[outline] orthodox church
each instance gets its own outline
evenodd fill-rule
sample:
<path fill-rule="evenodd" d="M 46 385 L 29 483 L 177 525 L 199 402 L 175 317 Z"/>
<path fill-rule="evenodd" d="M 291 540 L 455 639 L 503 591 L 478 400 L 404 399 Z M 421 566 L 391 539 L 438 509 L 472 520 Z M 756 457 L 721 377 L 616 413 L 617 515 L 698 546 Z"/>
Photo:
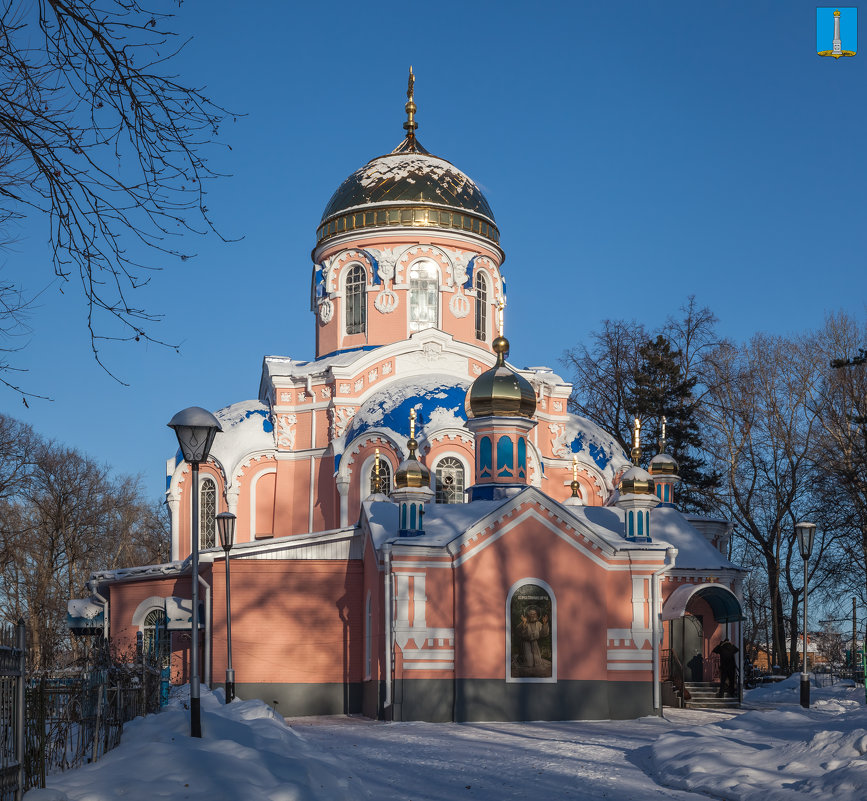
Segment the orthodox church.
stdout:
<path fill-rule="evenodd" d="M 714 679 L 713 647 L 724 637 L 740 638 L 742 571 L 727 560 L 728 522 L 684 516 L 676 507 L 677 464 L 661 444 L 648 472 L 633 464 L 610 435 L 567 409 L 571 386 L 549 369 L 513 367 L 503 327 L 506 288 L 499 228 L 485 196 L 466 174 L 419 143 L 411 74 L 402 143 L 353 172 L 335 191 L 323 212 L 312 254 L 310 308 L 315 329 L 315 357 L 265 356 L 257 397 L 214 412 L 222 428 L 199 472 L 200 530 L 192 531 L 191 467 L 179 455 L 167 463 L 167 501 L 171 514 L 171 563 L 95 573 L 88 584 L 92 597 L 70 601 L 70 626 L 76 631 L 105 633 L 121 651 L 139 641 L 171 666 L 173 682 L 188 682 L 191 632 L 192 537 L 199 538 L 201 678 L 213 687 L 222 683 L 227 651 L 225 555 L 216 537 L 216 517 L 226 511 L 237 517 L 236 543 L 231 552 L 231 638 L 237 697 L 263 699 L 286 716 L 357 713 L 380 719 L 433 721 L 632 718 L 656 711 L 678 681 Z M 641 455 L 638 424 L 631 459 Z"/>

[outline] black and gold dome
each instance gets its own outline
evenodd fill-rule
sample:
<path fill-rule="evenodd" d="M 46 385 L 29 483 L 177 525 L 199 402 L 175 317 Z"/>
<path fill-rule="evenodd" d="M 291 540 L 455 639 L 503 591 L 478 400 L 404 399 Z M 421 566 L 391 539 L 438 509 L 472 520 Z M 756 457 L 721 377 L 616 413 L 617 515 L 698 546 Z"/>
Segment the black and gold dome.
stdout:
<path fill-rule="evenodd" d="M 474 418 L 492 416 L 516 416 L 532 418 L 536 408 L 536 397 L 532 385 L 522 376 L 516 373 L 505 365 L 505 358 L 509 351 L 509 341 L 501 336 L 493 340 L 492 347 L 497 354 L 497 362 L 494 367 L 483 373 L 474 381 L 467 393 L 465 407 L 468 418 Z"/>
<path fill-rule="evenodd" d="M 317 231 L 317 244 L 343 233 L 365 229 L 397 226 L 456 230 L 479 235 L 498 245 L 499 234 L 490 206 L 479 188 L 469 177 L 446 160 L 430 154 L 416 139 L 415 105 L 412 98 L 414 78 L 411 72 L 406 109 L 408 118 L 404 125 L 407 135 L 401 144 L 390 153 L 373 159 L 344 180 L 327 204 Z"/>

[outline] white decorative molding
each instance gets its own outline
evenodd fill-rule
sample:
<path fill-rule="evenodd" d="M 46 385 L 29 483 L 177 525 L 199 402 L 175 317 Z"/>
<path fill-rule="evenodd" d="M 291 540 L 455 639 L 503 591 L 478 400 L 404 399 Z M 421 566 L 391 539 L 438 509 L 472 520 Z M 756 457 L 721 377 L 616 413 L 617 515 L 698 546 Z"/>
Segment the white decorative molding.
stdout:
<path fill-rule="evenodd" d="M 348 425 L 356 412 L 355 407 L 338 407 L 333 410 L 332 434 L 331 438 L 334 439 L 343 435 Z"/>
<path fill-rule="evenodd" d="M 331 388 L 326 386 L 321 389 L 320 392 L 322 399 L 330 399 L 332 395 L 332 391 Z"/>
<path fill-rule="evenodd" d="M 470 309 L 470 302 L 459 288 L 457 293 L 452 297 L 449 303 L 449 307 L 453 315 L 457 318 L 462 318 L 468 316 Z"/>
<path fill-rule="evenodd" d="M 354 388 L 356 392 L 360 391 L 363 387 L 364 386 L 364 382 L 363 378 L 358 378 L 354 383 Z"/>
<path fill-rule="evenodd" d="M 278 446 L 291 450 L 295 450 L 295 425 L 298 417 L 294 414 L 282 414 L 277 416 L 277 442 Z"/>
<path fill-rule="evenodd" d="M 566 442 L 567 434 L 565 425 L 551 423 L 548 427 L 552 435 L 552 440 L 551 444 L 552 454 L 556 457 L 564 457 L 569 450 Z"/>
<path fill-rule="evenodd" d="M 368 383 L 372 383 L 376 381 L 378 377 L 378 371 L 375 367 L 374 369 L 368 372 Z"/>
<path fill-rule="evenodd" d="M 478 364 L 473 362 L 472 366 L 472 370 L 473 374 L 477 376 L 481 374 L 482 372 L 482 367 Z"/>
<path fill-rule="evenodd" d="M 342 394 L 350 394 L 352 390 L 350 383 L 341 383 L 339 386 L 339 392 Z"/>
<path fill-rule="evenodd" d="M 467 283 L 468 273 L 468 268 L 469 262 L 477 255 L 474 253 L 470 253 L 458 251 L 454 251 L 450 253 L 453 266 L 451 273 L 454 284 L 460 287 Z"/>
<path fill-rule="evenodd" d="M 398 307 L 399 303 L 397 295 L 389 289 L 382 289 L 377 295 L 374 301 L 374 307 L 381 313 L 388 314 L 392 312 Z"/>
<path fill-rule="evenodd" d="M 370 248 L 369 251 L 376 260 L 378 265 L 378 273 L 383 282 L 393 279 L 395 275 L 396 263 L 399 257 L 398 253 L 393 249 L 385 249 L 381 250 Z"/>
<path fill-rule="evenodd" d="M 280 392 L 280 403 L 283 404 L 292 402 L 292 394 L 289 392 Z"/>
<path fill-rule="evenodd" d="M 326 298 L 320 301 L 319 306 L 319 318 L 322 324 L 326 324 L 330 322 L 333 317 L 334 309 L 334 304 L 330 299 Z"/>
<path fill-rule="evenodd" d="M 382 365 L 382 374 L 387 375 L 391 374 L 393 369 L 392 362 L 389 361 Z"/>
<path fill-rule="evenodd" d="M 562 411 L 562 402 L 558 401 L 554 401 L 553 403 L 553 407 L 554 411 Z"/>

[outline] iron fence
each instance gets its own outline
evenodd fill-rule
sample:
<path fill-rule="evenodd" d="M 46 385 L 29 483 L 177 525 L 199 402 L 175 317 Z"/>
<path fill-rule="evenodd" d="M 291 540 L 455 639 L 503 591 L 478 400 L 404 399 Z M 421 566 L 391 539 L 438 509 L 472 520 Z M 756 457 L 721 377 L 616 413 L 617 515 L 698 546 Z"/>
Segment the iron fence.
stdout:
<path fill-rule="evenodd" d="M 124 724 L 138 716 L 158 711 L 161 697 L 161 670 L 143 657 L 140 648 L 133 663 L 126 664 L 111 660 L 103 640 L 86 665 L 61 672 L 27 677 L 25 669 L 26 651 L 25 630 L 22 622 L 15 631 L 0 630 L 0 768 L 0 801 L 19 801 L 27 789 L 45 786 L 47 776 L 52 773 L 78 767 L 96 760 L 119 744 Z"/>

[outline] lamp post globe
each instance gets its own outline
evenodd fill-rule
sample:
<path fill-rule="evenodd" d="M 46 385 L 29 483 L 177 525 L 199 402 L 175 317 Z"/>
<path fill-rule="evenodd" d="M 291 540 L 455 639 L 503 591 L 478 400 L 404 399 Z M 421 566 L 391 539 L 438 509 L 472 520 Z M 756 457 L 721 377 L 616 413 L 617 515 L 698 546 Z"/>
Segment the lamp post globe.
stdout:
<path fill-rule="evenodd" d="M 232 661 L 231 618 L 230 583 L 230 564 L 229 553 L 233 545 L 236 521 L 236 516 L 229 512 L 223 512 L 216 516 L 217 527 L 221 546 L 225 553 L 226 587 L 226 619 L 227 641 L 227 662 L 225 688 L 225 701 L 228 705 L 235 697 L 235 679 Z"/>
<path fill-rule="evenodd" d="M 198 552 L 200 531 L 199 510 L 199 464 L 207 459 L 216 434 L 222 430 L 220 423 L 212 413 L 200 407 L 190 407 L 177 413 L 167 425 L 174 430 L 183 458 L 192 466 L 192 486 L 191 579 L 192 584 L 191 599 L 192 603 L 190 671 L 190 728 L 192 737 L 201 737 L 199 668 Z"/>
<path fill-rule="evenodd" d="M 810 690 L 808 668 L 807 645 L 807 617 L 808 595 L 808 561 L 812 552 L 816 529 L 816 524 L 809 522 L 802 521 L 795 524 L 795 531 L 800 553 L 804 563 L 804 591 L 802 636 L 803 640 L 803 649 L 801 680 L 800 685 L 800 702 L 802 707 L 809 708 L 810 704 Z"/>

